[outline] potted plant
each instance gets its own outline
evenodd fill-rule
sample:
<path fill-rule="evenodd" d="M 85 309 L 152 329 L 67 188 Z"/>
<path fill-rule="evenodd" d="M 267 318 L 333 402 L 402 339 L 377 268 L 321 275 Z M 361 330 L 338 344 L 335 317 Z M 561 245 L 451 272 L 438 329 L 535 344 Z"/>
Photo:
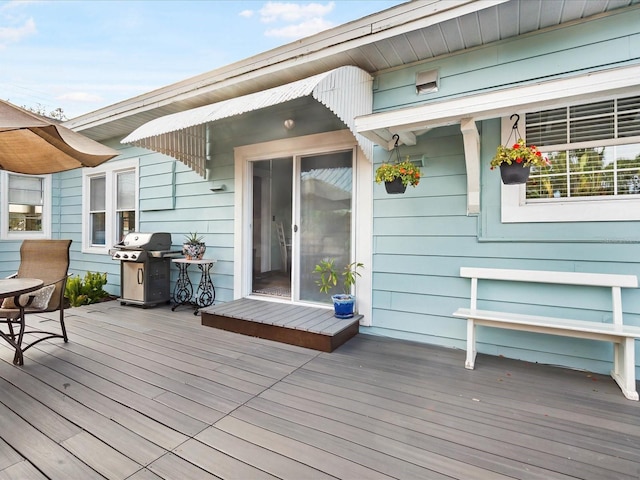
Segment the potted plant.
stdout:
<path fill-rule="evenodd" d="M 384 182 L 387 193 L 404 193 L 408 184 L 414 187 L 418 185 L 421 177 L 421 173 L 420 168 L 410 161 L 408 156 L 405 161 L 394 163 L 384 163 L 377 168 L 375 180 L 377 184 Z"/>
<path fill-rule="evenodd" d="M 361 275 L 357 270 L 364 267 L 363 263 L 355 262 L 348 264 L 340 271 L 335 267 L 335 259 L 325 259 L 315 266 L 314 273 L 321 276 L 316 282 L 321 293 L 329 294 L 331 289 L 338 285 L 339 278 L 342 278 L 342 285 L 343 293 L 339 294 L 335 294 L 331 296 L 334 304 L 334 313 L 337 318 L 351 318 L 354 316 L 355 296 L 351 294 L 352 285 L 355 285 L 357 277 Z"/>
<path fill-rule="evenodd" d="M 185 235 L 185 240 L 183 244 L 183 253 L 186 257 L 187 260 L 198 260 L 202 258 L 206 250 L 206 246 L 203 240 L 204 237 L 200 235 L 196 232 Z"/>
<path fill-rule="evenodd" d="M 501 170 L 501 175 L 504 185 L 526 183 L 529 176 L 531 166 L 540 168 L 550 165 L 549 160 L 533 145 L 527 146 L 521 137 L 517 142 L 510 147 L 499 145 L 496 154 L 491 162 L 491 170 L 499 166 Z"/>

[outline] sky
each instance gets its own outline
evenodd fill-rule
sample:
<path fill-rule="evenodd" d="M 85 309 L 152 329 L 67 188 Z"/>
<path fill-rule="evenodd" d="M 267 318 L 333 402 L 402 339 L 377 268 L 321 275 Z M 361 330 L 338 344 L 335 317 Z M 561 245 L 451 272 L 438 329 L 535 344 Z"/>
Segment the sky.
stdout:
<path fill-rule="evenodd" d="M 322 31 L 398 5 L 407 0 L 346 0 L 324 1 L 162 0 L 12 0 L 0 2 L 0 99 L 46 113 L 60 108 L 69 119 L 235 62 Z"/>

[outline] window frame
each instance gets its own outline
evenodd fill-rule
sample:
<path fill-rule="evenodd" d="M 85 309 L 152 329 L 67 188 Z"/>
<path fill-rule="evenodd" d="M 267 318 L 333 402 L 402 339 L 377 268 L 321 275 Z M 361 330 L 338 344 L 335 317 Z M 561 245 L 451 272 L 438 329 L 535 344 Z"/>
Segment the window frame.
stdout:
<path fill-rule="evenodd" d="M 0 189 L 1 191 L 0 200 L 2 207 L 2 213 L 0 216 L 0 240 L 49 239 L 50 239 L 52 234 L 51 217 L 52 219 L 52 178 L 51 174 L 37 175 L 28 175 L 5 171 L 0 171 Z M 9 232 L 9 175 L 29 177 L 35 177 L 43 179 L 42 231 L 38 232 L 29 232 L 25 231 L 13 232 Z"/>
<path fill-rule="evenodd" d="M 82 168 L 82 253 L 109 254 L 109 250 L 119 241 L 116 237 L 117 189 L 116 179 L 118 174 L 127 171 L 134 171 L 135 219 L 135 231 L 139 226 L 139 158 L 123 160 L 105 163 L 100 166 L 91 168 Z M 90 179 L 100 176 L 105 176 L 105 246 L 96 246 L 91 243 L 90 187 Z"/>
<path fill-rule="evenodd" d="M 544 200 L 526 201 L 526 185 L 505 185 L 501 183 L 501 222 L 506 223 L 568 222 L 640 221 L 640 198 L 636 196 L 583 197 Z M 624 95 L 612 95 L 590 99 L 583 99 L 579 102 L 567 103 L 558 102 L 557 106 L 545 106 L 544 109 L 566 107 L 591 103 L 616 98 L 625 98 L 639 94 L 626 92 Z M 507 142 L 512 132 L 513 121 L 508 117 L 501 117 L 501 144 Z M 595 142 L 588 142 L 588 144 L 596 143 L 603 146 L 620 145 L 631 143 L 636 143 L 637 137 L 610 139 Z M 567 147 L 573 149 L 583 146 L 586 142 L 577 142 L 572 144 L 548 147 L 538 147 L 543 152 L 556 150 L 560 147 Z M 518 112 L 521 124 L 526 122 L 526 113 L 540 108 Z M 526 132 L 526 125 L 519 125 L 520 132 Z"/>

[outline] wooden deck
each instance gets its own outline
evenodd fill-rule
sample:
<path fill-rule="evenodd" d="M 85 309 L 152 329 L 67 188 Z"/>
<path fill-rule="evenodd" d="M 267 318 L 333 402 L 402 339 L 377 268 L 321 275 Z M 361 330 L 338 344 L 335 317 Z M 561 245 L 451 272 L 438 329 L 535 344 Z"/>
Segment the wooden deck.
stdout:
<path fill-rule="evenodd" d="M 223 329 L 229 331 L 327 352 L 331 352 L 359 333 L 359 320 L 363 315 L 356 315 L 349 319 L 339 319 L 334 316 L 334 311 L 330 309 L 243 298 L 241 299 L 201 309 L 202 325 Z"/>
<path fill-rule="evenodd" d="M 0 479 L 215 479 L 491 479 L 638 479 L 640 472 L 640 403 L 626 400 L 610 377 L 484 356 L 474 371 L 464 369 L 464 352 L 360 334 L 330 354 L 201 326 L 200 319 L 187 310 L 172 312 L 168 306 L 145 309 L 109 302 L 68 310 L 69 344 L 53 339 L 27 352 L 23 368 L 11 364 L 13 353 L 3 345 L 0 350 Z"/>

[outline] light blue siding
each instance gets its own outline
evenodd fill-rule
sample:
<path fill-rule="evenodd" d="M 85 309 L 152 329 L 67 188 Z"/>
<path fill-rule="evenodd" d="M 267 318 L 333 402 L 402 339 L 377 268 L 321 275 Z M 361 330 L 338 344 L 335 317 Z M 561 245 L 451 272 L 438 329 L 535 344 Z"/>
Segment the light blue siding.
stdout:
<path fill-rule="evenodd" d="M 640 276 L 640 222 L 600 222 L 503 224 L 500 219 L 500 175 L 488 167 L 500 139 L 500 119 L 478 122 L 481 139 L 481 213 L 477 216 L 466 216 L 466 176 L 463 146 L 459 126 L 434 129 L 419 137 L 417 146 L 401 146 L 401 156 L 426 154 L 425 176 L 417 188 L 408 188 L 405 195 L 387 195 L 379 185 L 374 190 L 373 247 L 373 326 L 362 329 L 367 332 L 461 348 L 465 347 L 465 322 L 451 317 L 453 310 L 469 304 L 470 280 L 459 278 L 459 267 L 466 266 L 620 273 Z M 374 109 L 380 111 L 421 104 L 539 80 L 553 76 L 559 77 L 640 61 L 639 35 L 640 9 L 632 9 L 626 12 L 545 32 L 538 32 L 383 74 L 375 80 Z M 530 312 L 596 321 L 611 321 L 611 295 L 608 289 L 563 288 L 535 285 L 506 285 L 482 285 L 480 292 L 483 307 L 518 312 Z M 612 348 L 608 343 L 484 328 L 480 328 L 478 348 L 480 352 L 604 372 L 611 370 Z M 421 96 L 415 94 L 415 72 L 439 69 L 441 83 L 438 93 Z M 640 288 L 622 291 L 626 323 L 640 326 Z M 374 167 L 389 158 L 388 152 L 376 148 Z"/>

